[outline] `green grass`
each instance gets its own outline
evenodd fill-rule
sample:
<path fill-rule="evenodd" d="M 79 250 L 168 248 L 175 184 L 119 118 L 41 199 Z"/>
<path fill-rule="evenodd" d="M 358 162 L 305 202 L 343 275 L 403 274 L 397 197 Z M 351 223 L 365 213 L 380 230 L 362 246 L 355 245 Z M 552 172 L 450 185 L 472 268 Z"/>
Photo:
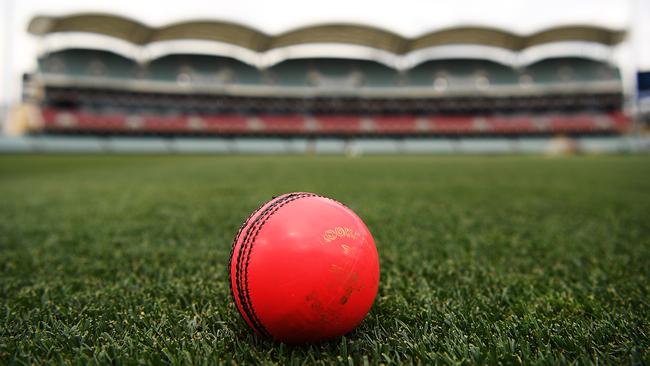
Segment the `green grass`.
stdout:
<path fill-rule="evenodd" d="M 431 363 L 450 364 L 556 364 L 569 363 L 650 364 L 650 157 L 581 157 L 552 159 L 528 157 L 368 157 L 353 159 L 334 157 L 96 157 L 0 156 L 0 364 L 67 363 L 138 363 L 207 364 L 224 363 L 331 364 Z M 241 222 L 259 204 L 274 195 L 291 191 L 313 191 L 345 202 L 362 217 L 375 236 L 381 263 L 381 286 L 373 309 L 359 328 L 342 339 L 310 346 L 287 346 L 257 337 L 248 329 L 231 302 L 226 272 L 231 240 Z"/>

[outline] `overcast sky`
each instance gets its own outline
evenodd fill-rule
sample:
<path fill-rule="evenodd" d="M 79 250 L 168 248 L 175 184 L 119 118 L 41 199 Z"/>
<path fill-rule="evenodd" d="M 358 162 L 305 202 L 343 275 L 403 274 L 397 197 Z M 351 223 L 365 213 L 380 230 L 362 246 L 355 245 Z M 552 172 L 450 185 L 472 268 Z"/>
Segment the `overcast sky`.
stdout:
<path fill-rule="evenodd" d="M 0 103 L 18 100 L 20 91 L 19 74 L 34 69 L 38 48 L 38 39 L 26 33 L 27 24 L 34 15 L 62 15 L 81 12 L 103 12 L 126 16 L 153 26 L 191 19 L 215 19 L 232 21 L 245 24 L 274 35 L 299 26 L 328 22 L 348 22 L 361 23 L 385 28 L 405 36 L 415 36 L 437 29 L 460 25 L 483 25 L 506 29 L 521 34 L 527 34 L 556 25 L 569 24 L 590 24 L 631 31 L 630 51 L 626 53 L 626 63 L 650 70 L 650 0 L 436 0 L 392 0 L 388 1 L 372 0 L 328 0 L 324 1 L 290 0 L 229 0 L 225 1 L 205 0 L 166 1 L 162 0 L 113 0 L 109 1 L 87 0 L 1 0 L 0 17 L 0 38 L 2 54 L 0 58 Z"/>

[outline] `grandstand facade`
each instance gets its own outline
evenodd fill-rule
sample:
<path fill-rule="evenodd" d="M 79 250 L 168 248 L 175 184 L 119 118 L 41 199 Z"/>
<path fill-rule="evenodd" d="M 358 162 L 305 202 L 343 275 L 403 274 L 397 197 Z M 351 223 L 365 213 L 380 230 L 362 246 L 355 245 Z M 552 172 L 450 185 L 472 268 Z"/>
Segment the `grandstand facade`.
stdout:
<path fill-rule="evenodd" d="M 270 36 L 241 25 L 221 22 L 190 22 L 158 28 L 151 28 L 131 20 L 109 15 L 84 14 L 64 17 L 36 17 L 30 24 L 30 32 L 44 38 L 63 33 L 91 33 L 119 39 L 141 49 L 163 42 L 197 40 L 224 43 L 261 56 L 280 49 L 307 44 L 330 44 L 353 45 L 392 55 L 391 60 L 320 55 L 287 57 L 271 63 L 253 62 L 233 54 L 203 54 L 184 51 L 151 57 L 128 57 L 109 49 L 70 47 L 43 51 L 38 60 L 38 69 L 24 78 L 25 100 L 39 107 L 36 117 L 25 124 L 27 132 L 35 134 L 67 135 L 277 137 L 428 137 L 481 136 L 488 137 L 626 134 L 631 122 L 623 112 L 623 88 L 619 69 L 607 60 L 588 57 L 577 52 L 538 58 L 531 63 L 501 62 L 470 51 L 463 56 L 436 56 L 436 48 L 472 45 L 502 49 L 515 56 L 529 49 L 550 44 L 585 42 L 609 49 L 623 39 L 623 32 L 593 27 L 568 26 L 551 29 L 526 37 L 495 29 L 463 27 L 434 32 L 410 39 L 384 30 L 358 25 L 317 25 Z M 429 49 L 432 56 L 414 60 L 410 55 Z"/>

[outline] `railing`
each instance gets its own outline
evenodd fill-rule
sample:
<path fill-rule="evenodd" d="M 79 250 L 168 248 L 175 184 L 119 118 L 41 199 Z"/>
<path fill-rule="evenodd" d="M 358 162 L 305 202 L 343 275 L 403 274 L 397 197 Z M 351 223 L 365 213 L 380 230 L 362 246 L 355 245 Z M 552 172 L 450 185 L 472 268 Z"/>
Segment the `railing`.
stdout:
<path fill-rule="evenodd" d="M 261 85 L 206 83 L 181 83 L 166 81 L 139 79 L 114 79 L 102 77 L 73 76 L 50 74 L 36 74 L 34 80 L 43 86 L 115 89 L 132 92 L 147 92 L 181 94 L 190 94 L 195 93 L 240 96 L 306 97 L 326 96 L 347 97 L 353 96 L 366 97 L 383 97 L 390 98 L 471 96 L 475 95 L 498 96 L 533 96 L 549 94 L 602 93 L 622 93 L 622 85 L 620 80 L 608 80 L 577 82 L 536 83 L 528 85 L 512 84 L 495 84 L 485 88 L 478 88 L 472 85 L 451 85 L 446 89 L 442 90 L 429 86 L 401 86 L 379 87 L 357 86 L 307 86 Z"/>

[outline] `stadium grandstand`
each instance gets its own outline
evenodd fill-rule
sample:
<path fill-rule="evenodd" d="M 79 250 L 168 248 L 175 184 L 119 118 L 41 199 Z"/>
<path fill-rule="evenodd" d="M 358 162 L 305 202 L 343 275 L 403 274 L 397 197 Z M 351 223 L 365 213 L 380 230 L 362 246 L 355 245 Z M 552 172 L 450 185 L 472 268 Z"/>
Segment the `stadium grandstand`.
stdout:
<path fill-rule="evenodd" d="M 192 21 L 154 28 L 123 17 L 104 14 L 75 14 L 61 17 L 39 16 L 32 19 L 28 31 L 44 40 L 36 71 L 24 76 L 24 101 L 33 107 L 20 122 L 19 130 L 31 135 L 135 136 L 253 138 L 459 138 L 491 138 L 624 135 L 630 131 L 632 121 L 624 111 L 623 83 L 620 69 L 611 61 L 610 50 L 625 39 L 625 32 L 593 26 L 567 25 L 524 36 L 497 29 L 478 27 L 458 27 L 407 38 L 383 29 L 353 24 L 322 24 L 297 29 L 272 36 L 243 25 L 217 21 Z M 48 37 L 64 34 L 88 34 L 117 40 L 131 51 L 58 42 L 56 47 L 48 45 Z M 322 44 L 354 47 L 367 50 L 371 57 L 336 52 L 306 53 L 284 51 Z M 177 47 L 165 52 L 152 52 L 164 43 L 189 44 L 193 41 L 227 45 L 231 51 L 205 51 L 206 47 Z M 564 45 L 562 52 L 543 52 L 555 45 Z M 600 52 L 590 53 L 578 44 L 595 46 Z"/>

